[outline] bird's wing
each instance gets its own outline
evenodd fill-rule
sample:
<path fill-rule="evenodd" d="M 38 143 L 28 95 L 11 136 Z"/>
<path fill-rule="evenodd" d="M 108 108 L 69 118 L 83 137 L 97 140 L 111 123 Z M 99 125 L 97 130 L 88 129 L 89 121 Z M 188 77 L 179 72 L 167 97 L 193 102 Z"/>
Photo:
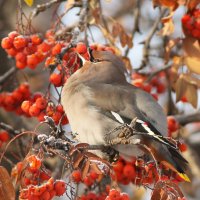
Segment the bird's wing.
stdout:
<path fill-rule="evenodd" d="M 166 117 L 161 107 L 154 99 L 151 95 L 135 87 L 128 83 L 122 85 L 114 84 L 98 84 L 92 83 L 91 89 L 93 94 L 92 96 L 91 103 L 100 108 L 106 112 L 108 111 L 116 113 L 120 116 L 125 123 L 130 122 L 136 117 L 141 120 L 147 123 L 153 129 L 152 131 L 159 135 L 167 135 L 167 122 Z"/>

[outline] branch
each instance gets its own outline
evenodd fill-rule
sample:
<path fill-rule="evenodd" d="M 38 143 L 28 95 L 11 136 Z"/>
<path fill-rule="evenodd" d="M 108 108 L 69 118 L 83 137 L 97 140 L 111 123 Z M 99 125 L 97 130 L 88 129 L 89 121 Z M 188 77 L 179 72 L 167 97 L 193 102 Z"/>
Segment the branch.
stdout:
<path fill-rule="evenodd" d="M 164 15 L 166 13 L 166 9 L 162 9 L 160 15 L 154 23 L 150 32 L 146 38 L 145 41 L 144 41 L 140 44 L 144 44 L 143 51 L 143 56 L 141 64 L 139 68 L 135 70 L 138 70 L 136 71 L 143 69 L 146 65 L 148 61 L 148 54 L 150 43 L 155 33 L 156 32 L 161 19 Z"/>
<path fill-rule="evenodd" d="M 141 0 L 137 0 L 136 7 L 134 7 L 134 24 L 131 36 L 132 41 L 136 32 L 139 32 L 139 22 L 140 10 Z M 127 47 L 127 48 L 125 52 L 125 56 L 127 56 L 130 50 L 131 49 Z"/>
<path fill-rule="evenodd" d="M 21 133 L 23 131 L 17 130 L 16 130 L 11 126 L 3 122 L 0 122 L 0 128 L 1 128 L 7 131 L 14 136 L 15 136 Z"/>
<path fill-rule="evenodd" d="M 50 2 L 39 5 L 37 5 L 36 9 L 33 10 L 30 15 L 30 20 L 31 20 L 41 12 L 43 12 L 47 9 L 51 7 L 52 5 L 63 2 L 63 1 L 67 1 L 65 0 L 54 0 L 50 1 Z"/>
<path fill-rule="evenodd" d="M 1 76 L 0 77 L 0 85 L 4 83 L 5 79 L 6 80 L 11 76 L 17 71 L 17 68 L 15 67 L 10 68 L 6 73 L 5 73 Z"/>
<path fill-rule="evenodd" d="M 177 120 L 179 124 L 183 126 L 189 124 L 187 123 L 200 122 L 200 112 L 197 112 L 197 113 L 185 115 L 176 115 L 174 116 L 176 120 Z"/>

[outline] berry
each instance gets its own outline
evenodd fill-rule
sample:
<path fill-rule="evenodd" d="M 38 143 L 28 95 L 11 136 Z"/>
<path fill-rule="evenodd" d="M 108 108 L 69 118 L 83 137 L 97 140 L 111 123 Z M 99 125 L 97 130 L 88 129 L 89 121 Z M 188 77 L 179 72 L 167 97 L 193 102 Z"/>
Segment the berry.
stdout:
<path fill-rule="evenodd" d="M 42 40 L 38 34 L 35 34 L 31 36 L 31 40 L 33 44 L 38 45 L 42 43 Z"/>
<path fill-rule="evenodd" d="M 35 103 L 38 108 L 42 110 L 43 109 L 45 109 L 47 105 L 47 102 L 45 98 L 44 97 L 40 97 L 36 99 Z"/>
<path fill-rule="evenodd" d="M 32 102 L 28 101 L 23 101 L 21 105 L 22 110 L 26 113 L 29 113 L 29 110 L 32 105 Z"/>
<path fill-rule="evenodd" d="M 49 191 L 45 191 L 40 197 L 39 199 L 42 200 L 50 200 L 50 196 L 51 198 Z"/>
<path fill-rule="evenodd" d="M 9 49 L 13 47 L 13 45 L 12 40 L 8 37 L 6 37 L 2 39 L 1 44 L 2 48 L 5 49 Z"/>
<path fill-rule="evenodd" d="M 83 43 L 78 43 L 76 47 L 76 51 L 80 54 L 84 54 L 87 53 L 87 48 L 85 44 Z"/>
<path fill-rule="evenodd" d="M 55 191 L 57 196 L 61 196 L 65 193 L 66 189 L 66 183 L 65 182 L 61 180 L 57 180 L 54 184 L 54 189 Z"/>
<path fill-rule="evenodd" d="M 27 43 L 27 39 L 23 36 L 18 36 L 14 38 L 13 44 L 16 49 L 20 49 L 26 47 Z"/>
<path fill-rule="evenodd" d="M 41 111 L 40 108 L 37 107 L 36 104 L 34 104 L 30 106 L 29 111 L 30 116 L 31 116 L 35 117 L 39 115 L 40 111 Z"/>
<path fill-rule="evenodd" d="M 74 171 L 73 170 L 72 177 L 73 181 L 76 183 L 82 182 L 81 181 L 81 172 L 78 170 Z"/>
<path fill-rule="evenodd" d="M 7 142 L 10 138 L 9 133 L 6 131 L 0 131 L 0 140 L 3 142 Z"/>
<path fill-rule="evenodd" d="M 52 73 L 50 77 L 49 81 L 57 87 L 60 87 L 62 84 L 62 75 L 60 74 Z"/>

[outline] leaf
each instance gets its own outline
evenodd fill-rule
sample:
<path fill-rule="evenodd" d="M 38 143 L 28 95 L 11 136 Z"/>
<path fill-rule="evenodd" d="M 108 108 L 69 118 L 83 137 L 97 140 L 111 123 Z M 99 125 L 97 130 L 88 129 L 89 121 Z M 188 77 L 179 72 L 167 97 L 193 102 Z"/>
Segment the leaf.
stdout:
<path fill-rule="evenodd" d="M 82 179 L 84 179 L 88 174 L 90 167 L 90 162 L 88 159 L 84 164 L 83 168 L 82 169 Z"/>
<path fill-rule="evenodd" d="M 198 97 L 197 90 L 198 88 L 196 84 L 188 84 L 186 89 L 185 96 L 187 99 L 190 104 L 191 102 L 191 105 L 195 108 L 197 107 Z"/>
<path fill-rule="evenodd" d="M 11 178 L 10 177 L 7 171 L 4 167 L 0 166 L 0 199 L 3 200 L 15 200 L 15 190 L 12 184 Z"/>
<path fill-rule="evenodd" d="M 170 58 L 171 50 L 172 52 L 173 47 L 175 47 L 180 40 L 181 39 L 178 38 L 174 39 L 170 39 L 166 45 L 165 50 L 165 61 L 167 64 Z"/>
<path fill-rule="evenodd" d="M 200 0 L 189 0 L 187 6 L 189 10 L 193 10 L 200 2 Z"/>
<path fill-rule="evenodd" d="M 33 4 L 34 0 L 24 0 L 24 1 L 27 5 L 31 7 Z"/>
<path fill-rule="evenodd" d="M 158 181 L 155 186 L 151 197 L 151 200 L 159 200 L 176 199 L 182 198 L 184 197 L 180 189 L 177 184 L 173 183 L 173 182 L 169 180 L 167 181 Z"/>
<path fill-rule="evenodd" d="M 130 60 L 128 57 L 122 57 L 122 59 L 125 65 L 127 70 L 131 73 L 133 68 L 132 67 Z"/>
<path fill-rule="evenodd" d="M 118 23 L 114 23 L 112 29 L 112 33 L 114 38 L 115 37 L 119 36 L 122 30 L 122 26 Z"/>
<path fill-rule="evenodd" d="M 189 37 L 188 37 L 183 40 L 183 48 L 185 56 L 184 57 L 184 62 L 191 71 L 195 73 L 200 74 L 200 46 L 198 41 L 193 38 Z"/>
<path fill-rule="evenodd" d="M 178 6 L 177 0 L 153 0 L 153 6 L 154 8 L 158 6 L 164 6 L 169 8 L 173 10 L 175 10 Z"/>
<path fill-rule="evenodd" d="M 172 20 L 174 12 L 171 12 L 169 16 L 168 14 L 168 16 L 161 19 L 161 20 L 164 25 L 164 26 L 160 31 L 158 34 L 164 36 L 166 36 L 172 34 L 174 31 L 174 27 L 173 18 Z"/>
<path fill-rule="evenodd" d="M 178 102 L 184 95 L 188 84 L 187 84 L 186 80 L 185 80 L 183 75 L 180 75 L 179 79 L 177 80 L 175 88 L 176 94 L 176 102 Z"/>
<path fill-rule="evenodd" d="M 75 0 L 68 0 L 65 7 L 66 7 L 66 10 L 69 10 L 74 6 Z"/>

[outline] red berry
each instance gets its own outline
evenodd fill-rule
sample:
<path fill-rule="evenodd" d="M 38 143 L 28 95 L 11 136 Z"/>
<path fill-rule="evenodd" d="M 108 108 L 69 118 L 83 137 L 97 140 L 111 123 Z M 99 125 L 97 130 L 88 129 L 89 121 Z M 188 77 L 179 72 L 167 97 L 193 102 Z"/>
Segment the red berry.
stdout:
<path fill-rule="evenodd" d="M 126 164 L 123 170 L 123 174 L 127 177 L 131 178 L 129 179 L 134 179 L 136 176 L 135 167 L 134 166 L 130 164 Z"/>
<path fill-rule="evenodd" d="M 39 199 L 42 200 L 50 200 L 50 196 L 51 198 L 49 191 L 45 191 L 40 197 Z"/>
<path fill-rule="evenodd" d="M 14 38 L 13 44 L 16 49 L 20 49 L 26 47 L 27 43 L 28 43 L 27 40 L 24 36 L 18 36 Z"/>
<path fill-rule="evenodd" d="M 87 53 L 87 48 L 85 44 L 83 43 L 78 43 L 76 47 L 76 51 L 80 54 L 84 54 Z"/>
<path fill-rule="evenodd" d="M 191 15 L 185 14 L 182 18 L 181 20 L 183 24 L 186 24 L 189 20 L 190 22 L 191 17 L 189 16 Z"/>
<path fill-rule="evenodd" d="M 40 112 L 40 113 L 37 117 L 38 121 L 40 122 L 45 121 L 45 118 L 43 118 L 47 115 L 46 114 L 45 112 Z"/>
<path fill-rule="evenodd" d="M 81 172 L 78 170 L 74 171 L 73 170 L 72 177 L 73 181 L 76 183 L 82 182 L 81 181 Z"/>
<path fill-rule="evenodd" d="M 41 110 L 35 105 L 37 104 L 34 104 L 30 106 L 29 111 L 30 116 L 36 117 L 37 116 L 38 116 Z"/>
<path fill-rule="evenodd" d="M 27 58 L 27 65 L 30 66 L 36 66 L 39 62 L 39 61 L 36 55 L 34 54 L 30 54 L 32 55 L 28 55 Z"/>
<path fill-rule="evenodd" d="M 178 146 L 181 152 L 183 152 L 187 151 L 187 145 L 184 143 L 178 143 Z"/>
<path fill-rule="evenodd" d="M 15 57 L 16 56 L 18 52 L 17 49 L 16 49 L 13 47 L 14 48 L 6 49 L 6 51 L 8 54 L 9 55 L 12 57 Z"/>
<path fill-rule="evenodd" d="M 27 56 L 22 52 L 21 52 L 17 53 L 17 55 L 15 57 L 16 60 L 23 63 L 26 63 L 26 60 Z"/>
<path fill-rule="evenodd" d="M 60 196 L 64 194 L 66 190 L 66 183 L 63 181 L 59 180 L 55 182 L 54 185 L 54 189 L 56 193 L 57 196 Z"/>
<path fill-rule="evenodd" d="M 16 31 L 13 31 L 9 33 L 8 36 L 11 40 L 12 38 L 12 41 L 15 40 L 13 39 L 19 35 L 20 34 Z"/>
<path fill-rule="evenodd" d="M 35 34 L 31 36 L 31 40 L 33 44 L 38 45 L 42 43 L 42 39 L 41 38 L 38 34 Z"/>
<path fill-rule="evenodd" d="M 9 133 L 6 131 L 0 131 L 0 140 L 3 142 L 7 142 L 10 138 Z"/>
<path fill-rule="evenodd" d="M 52 73 L 50 77 L 50 80 L 49 81 L 57 87 L 60 87 L 62 84 L 62 75 L 60 74 Z"/>
<path fill-rule="evenodd" d="M 26 113 L 29 113 L 30 107 L 32 106 L 32 102 L 28 101 L 23 101 L 21 105 L 22 110 Z"/>
<path fill-rule="evenodd" d="M 47 104 L 47 100 L 43 97 L 40 97 L 36 99 L 35 103 L 38 108 L 41 109 L 41 110 L 46 108 Z"/>
<path fill-rule="evenodd" d="M 120 196 L 120 192 L 118 190 L 112 189 L 111 189 L 109 193 L 109 196 L 111 200 L 118 199 Z"/>
<path fill-rule="evenodd" d="M 25 68 L 27 64 L 24 62 L 16 61 L 16 67 L 19 69 L 24 69 Z"/>
<path fill-rule="evenodd" d="M 13 45 L 12 40 L 8 37 L 6 37 L 2 39 L 1 44 L 2 48 L 5 49 L 9 49 L 13 47 Z"/>
<path fill-rule="evenodd" d="M 61 43 L 57 43 L 52 49 L 51 55 L 52 54 L 54 56 L 60 53 L 63 45 Z"/>

